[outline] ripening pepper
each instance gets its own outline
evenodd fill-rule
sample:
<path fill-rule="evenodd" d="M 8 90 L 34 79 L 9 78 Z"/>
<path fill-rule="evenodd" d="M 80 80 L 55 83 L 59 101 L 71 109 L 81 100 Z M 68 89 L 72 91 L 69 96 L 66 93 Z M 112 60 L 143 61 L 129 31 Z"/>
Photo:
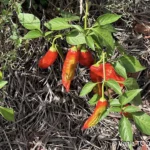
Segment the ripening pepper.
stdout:
<path fill-rule="evenodd" d="M 90 70 L 90 77 L 92 82 L 98 82 L 98 84 L 94 87 L 93 92 L 99 95 L 100 96 L 102 96 L 102 81 L 103 79 L 99 76 L 98 76 L 93 72 Z"/>
<path fill-rule="evenodd" d="M 81 49 L 79 57 L 79 63 L 84 66 L 89 68 L 94 62 L 93 56 L 92 55 L 90 51 L 89 50 Z"/>
<path fill-rule="evenodd" d="M 58 55 L 57 49 L 53 46 L 51 47 L 50 48 L 42 58 L 40 58 L 38 65 L 40 68 L 45 69 L 52 65 L 55 61 L 57 59 Z"/>
<path fill-rule="evenodd" d="M 69 49 L 65 60 L 63 65 L 62 74 L 62 83 L 64 87 L 65 87 L 67 92 L 71 91 L 70 90 L 70 85 L 72 80 L 73 80 L 75 72 L 76 67 L 79 60 L 79 52 L 75 46 Z"/>
<path fill-rule="evenodd" d="M 101 98 L 97 103 L 93 113 L 92 114 L 85 122 L 82 128 L 82 129 L 86 129 L 91 127 L 97 124 L 98 123 L 100 118 L 107 108 L 108 104 L 107 100 L 103 100 L 102 102 Z"/>
<path fill-rule="evenodd" d="M 102 96 L 102 83 L 98 83 L 93 89 L 93 91 L 94 93 L 100 95 L 98 96 Z"/>
<path fill-rule="evenodd" d="M 113 66 L 109 63 L 105 63 L 105 74 L 106 80 L 113 79 L 113 80 L 123 82 L 125 79 L 116 73 L 116 72 Z M 103 69 L 103 64 L 94 64 L 96 65 L 92 65 L 90 68 L 90 70 L 96 74 L 96 75 L 101 77 L 104 78 Z M 123 84 L 120 84 L 120 86 L 123 86 Z"/>
<path fill-rule="evenodd" d="M 99 76 L 92 71 L 90 69 L 90 78 L 92 82 L 102 82 L 102 80 L 103 80 L 101 76 Z"/>

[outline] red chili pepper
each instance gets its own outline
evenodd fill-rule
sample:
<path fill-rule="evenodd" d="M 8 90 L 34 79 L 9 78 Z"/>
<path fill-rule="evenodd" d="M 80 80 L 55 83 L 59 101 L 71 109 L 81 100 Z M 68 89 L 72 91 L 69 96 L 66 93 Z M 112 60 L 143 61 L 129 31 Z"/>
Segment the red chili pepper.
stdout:
<path fill-rule="evenodd" d="M 90 77 L 92 82 L 102 82 L 103 79 L 101 79 L 103 78 L 99 76 L 92 71 L 90 69 Z"/>
<path fill-rule="evenodd" d="M 116 72 L 113 66 L 109 63 L 105 63 L 105 72 L 106 80 L 112 79 L 118 81 L 124 81 L 125 79 L 116 73 Z M 103 64 L 94 64 L 96 65 L 92 65 L 90 68 L 90 70 L 96 74 L 96 75 L 101 77 L 104 78 L 103 69 Z M 120 84 L 120 86 L 123 86 L 123 84 Z"/>
<path fill-rule="evenodd" d="M 66 89 L 67 92 L 71 91 L 70 90 L 70 86 L 71 82 L 73 79 L 75 72 L 76 67 L 79 60 L 79 52 L 75 46 L 71 48 L 70 48 L 68 52 L 65 60 L 63 65 L 62 76 L 62 83 Z"/>
<path fill-rule="evenodd" d="M 98 76 L 93 72 L 90 70 L 90 77 L 92 82 L 100 82 L 94 87 L 93 92 L 99 94 L 99 96 L 102 96 L 102 83 L 101 83 L 103 79 L 99 76 Z"/>
<path fill-rule="evenodd" d="M 94 93 L 100 95 L 98 96 L 102 96 L 102 83 L 98 83 L 93 89 L 93 91 Z"/>
<path fill-rule="evenodd" d="M 101 98 L 97 103 L 93 113 L 86 121 L 83 126 L 82 129 L 86 129 L 95 125 L 98 123 L 100 118 L 104 112 L 107 108 L 108 104 L 107 100 L 101 101 Z"/>
<path fill-rule="evenodd" d="M 57 49 L 53 47 L 50 47 L 50 48 L 42 58 L 40 58 L 38 65 L 40 68 L 45 69 L 52 65 L 55 61 L 57 59 L 58 55 Z"/>
<path fill-rule="evenodd" d="M 94 62 L 93 56 L 92 56 L 91 52 L 87 50 L 81 49 L 79 57 L 79 62 L 80 64 L 89 68 Z"/>

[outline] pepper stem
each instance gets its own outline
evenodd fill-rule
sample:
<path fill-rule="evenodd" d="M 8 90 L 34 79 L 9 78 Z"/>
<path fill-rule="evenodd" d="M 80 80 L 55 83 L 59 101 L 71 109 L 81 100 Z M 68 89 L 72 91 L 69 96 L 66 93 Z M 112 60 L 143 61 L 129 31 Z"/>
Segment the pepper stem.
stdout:
<path fill-rule="evenodd" d="M 89 0 L 86 0 L 85 5 L 86 5 L 86 9 L 84 19 L 84 29 L 88 28 L 87 27 L 87 22 L 89 11 L 88 13 L 89 9 Z"/>
<path fill-rule="evenodd" d="M 52 42 L 52 46 L 50 47 L 56 48 L 56 44 L 55 43 L 56 39 L 61 38 L 62 38 L 62 35 L 56 35 Z"/>
<path fill-rule="evenodd" d="M 77 46 L 73 46 L 69 49 L 72 51 L 77 51 L 77 49 L 78 51 Z"/>
<path fill-rule="evenodd" d="M 106 79 L 105 68 L 105 52 L 102 52 L 103 66 L 103 77 L 102 90 L 102 97 L 101 101 L 105 100 L 104 92 L 104 88 Z"/>

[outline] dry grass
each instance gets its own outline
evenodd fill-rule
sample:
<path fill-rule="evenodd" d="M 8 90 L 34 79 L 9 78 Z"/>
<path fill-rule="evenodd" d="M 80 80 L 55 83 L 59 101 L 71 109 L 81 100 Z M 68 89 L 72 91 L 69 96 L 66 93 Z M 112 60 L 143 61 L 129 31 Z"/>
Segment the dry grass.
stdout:
<path fill-rule="evenodd" d="M 60 70 L 62 70 L 62 63 L 61 58 L 57 60 L 54 65 L 46 70 L 40 70 L 37 66 L 38 59 L 45 52 L 49 45 L 42 39 L 30 41 L 29 45 L 24 45 L 17 49 L 13 50 L 13 44 L 9 39 L 11 29 L 9 24 L 6 28 L 2 28 L 1 33 L 3 37 L 0 41 L 0 64 L 6 64 L 7 68 L 5 72 L 5 76 L 9 83 L 5 92 L 3 95 L 4 99 L 4 103 L 2 104 L 12 107 L 15 111 L 15 122 L 7 122 L 0 116 L 0 150 L 78 150 L 108 150 L 110 149 L 115 150 L 120 149 L 125 150 L 128 148 L 125 144 L 119 145 L 120 140 L 118 132 L 118 126 L 119 116 L 112 114 L 101 122 L 96 126 L 83 132 L 81 129 L 82 125 L 87 117 L 91 114 L 92 108 L 87 103 L 89 97 L 79 97 L 80 91 L 85 82 L 87 82 L 89 78 L 88 70 L 78 67 L 77 73 L 75 79 L 72 84 L 70 93 L 66 93 L 61 84 L 61 75 Z M 144 110 L 149 113 L 150 88 L 150 84 L 149 80 L 150 76 L 150 43 L 148 39 L 144 39 L 134 34 L 131 25 L 134 18 L 132 16 L 137 12 L 147 11 L 149 8 L 148 1 L 141 1 L 137 4 L 135 4 L 131 1 L 127 3 L 123 1 L 119 4 L 117 0 L 112 2 L 121 6 L 118 8 L 113 5 L 110 8 L 111 1 L 106 2 L 104 1 L 93 0 L 90 12 L 90 18 L 92 19 L 107 11 L 107 9 L 113 12 L 123 14 L 123 20 L 119 23 L 115 25 L 118 30 L 116 36 L 126 49 L 130 53 L 137 56 L 140 60 L 147 68 L 145 71 L 141 72 L 137 78 L 141 88 L 143 89 L 142 97 Z M 75 1 L 63 0 L 65 1 L 57 1 L 49 2 L 48 8 L 45 9 L 45 13 L 39 11 L 35 11 L 31 5 L 30 9 L 24 11 L 33 12 L 42 19 L 45 14 L 47 20 L 55 16 L 56 14 L 55 8 L 57 7 L 74 12 L 79 12 L 80 8 L 79 0 Z M 17 58 L 6 63 L 6 58 L 2 59 L 11 50 L 15 51 Z M 142 136 L 139 132 L 135 130 L 135 140 L 148 140 L 148 136 Z M 62 45 L 64 50 L 67 48 Z"/>

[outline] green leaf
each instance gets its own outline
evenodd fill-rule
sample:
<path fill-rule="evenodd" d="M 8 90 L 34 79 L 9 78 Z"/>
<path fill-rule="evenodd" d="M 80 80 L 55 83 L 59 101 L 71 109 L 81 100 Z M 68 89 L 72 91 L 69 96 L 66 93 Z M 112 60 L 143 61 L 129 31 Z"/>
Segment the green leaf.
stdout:
<path fill-rule="evenodd" d="M 110 79 L 111 80 L 107 80 L 105 83 L 108 87 L 112 88 L 116 93 L 121 95 L 122 94 L 120 85 L 114 80 Z"/>
<path fill-rule="evenodd" d="M 101 25 L 104 25 L 112 23 L 116 21 L 120 18 L 121 18 L 121 15 L 114 14 L 108 13 L 107 14 L 101 15 L 101 16 L 97 18 L 97 22 Z"/>
<path fill-rule="evenodd" d="M 0 83 L 0 89 L 4 87 L 8 82 L 7 81 L 1 80 Z"/>
<path fill-rule="evenodd" d="M 85 39 L 85 35 L 82 33 L 77 32 L 79 31 L 74 30 L 70 32 L 66 37 L 67 43 L 71 44 L 72 45 L 76 45 L 85 44 L 86 43 Z"/>
<path fill-rule="evenodd" d="M 119 133 L 121 137 L 121 139 L 125 142 L 132 142 L 133 140 L 133 135 L 132 128 L 131 124 L 127 118 L 123 116 L 120 121 L 119 124 Z"/>
<path fill-rule="evenodd" d="M 32 39 L 42 37 L 42 33 L 38 30 L 32 30 L 28 32 L 23 38 L 24 39 Z"/>
<path fill-rule="evenodd" d="M 135 106 L 127 106 L 124 108 L 124 112 L 128 112 L 131 113 L 135 112 L 140 111 L 140 108 L 139 108 Z"/>
<path fill-rule="evenodd" d="M 110 112 L 110 109 L 109 108 L 103 112 L 99 119 L 99 122 L 108 116 Z"/>
<path fill-rule="evenodd" d="M 131 90 L 124 93 L 123 94 L 123 95 L 119 97 L 119 102 L 120 100 L 121 105 L 124 105 L 132 101 L 135 96 L 137 96 L 138 93 L 141 92 L 142 89 L 134 89 L 136 90 Z"/>
<path fill-rule="evenodd" d="M 0 113 L 6 120 L 10 121 L 14 121 L 15 120 L 14 117 L 14 113 L 13 109 L 9 108 L 7 108 L 0 106 Z"/>
<path fill-rule="evenodd" d="M 80 93 L 80 96 L 84 96 L 90 92 L 91 92 L 94 87 L 95 87 L 97 83 L 89 82 L 85 84 Z"/>
<path fill-rule="evenodd" d="M 115 69 L 115 70 L 118 74 L 126 79 L 127 77 L 126 71 L 124 67 L 117 61 L 117 63 L 116 61 L 114 65 Z"/>
<path fill-rule="evenodd" d="M 125 55 L 121 57 L 120 58 L 119 60 L 120 62 L 125 68 L 127 72 L 132 73 L 133 73 L 144 70 L 146 68 L 144 67 L 140 64 L 140 62 L 135 58 L 137 57 L 126 55 Z"/>
<path fill-rule="evenodd" d="M 75 15 L 69 12 L 60 10 L 60 15 L 67 21 L 73 21 L 81 19 L 80 18 L 79 16 L 75 16 Z"/>
<path fill-rule="evenodd" d="M 95 105 L 100 98 L 101 97 L 97 94 L 94 94 L 92 98 L 88 101 L 89 104 L 93 106 L 94 105 Z"/>
<path fill-rule="evenodd" d="M 66 17 L 62 18 L 66 21 L 70 21 L 68 22 L 72 21 L 75 21 L 80 19 L 80 17 L 78 16 L 69 16 L 71 17 Z"/>
<path fill-rule="evenodd" d="M 45 37 L 53 33 L 53 31 L 49 31 L 45 32 L 45 36 L 44 34 Z"/>
<path fill-rule="evenodd" d="M 118 99 L 110 99 L 109 102 L 110 106 L 121 106 L 121 105 Z"/>
<path fill-rule="evenodd" d="M 26 13 L 19 13 L 18 17 L 21 24 L 27 29 L 31 30 L 35 30 L 36 29 L 40 31 L 40 20 L 32 14 Z"/>
<path fill-rule="evenodd" d="M 89 35 L 85 37 L 86 42 L 89 47 L 93 50 L 95 50 L 94 41 L 92 37 L 92 36 Z"/>
<path fill-rule="evenodd" d="M 110 52 L 108 53 L 112 53 L 114 49 L 115 45 L 114 40 L 112 36 L 111 32 L 110 32 L 105 29 L 99 28 L 101 27 L 95 27 L 97 28 L 92 28 L 92 29 L 96 36 L 99 36 L 97 37 L 101 38 L 103 46 L 106 46 L 108 51 Z"/>
<path fill-rule="evenodd" d="M 100 25 L 96 22 L 93 27 L 95 27 L 99 26 L 99 27 L 108 31 L 112 33 L 115 33 L 116 31 L 112 24 Z"/>
<path fill-rule="evenodd" d="M 121 108 L 119 107 L 110 107 L 110 111 L 113 112 L 121 112 Z"/>
<path fill-rule="evenodd" d="M 127 78 L 124 83 L 124 84 L 127 89 L 128 90 L 139 89 L 139 86 L 136 80 L 137 79 L 131 78 Z M 133 99 L 132 103 L 137 106 L 141 104 L 142 102 L 141 98 L 141 94 L 139 92 L 136 97 Z"/>
<path fill-rule="evenodd" d="M 58 18 L 55 18 L 44 24 L 48 29 L 53 30 L 61 30 L 66 29 L 71 27 L 72 25 L 67 22 L 67 20 L 66 22 L 64 18 L 56 17 Z"/>
<path fill-rule="evenodd" d="M 113 33 L 117 31 L 115 29 L 111 24 L 107 24 L 99 27 L 103 28 L 101 29 L 106 29 L 108 31 Z"/>
<path fill-rule="evenodd" d="M 84 33 L 84 30 L 81 26 L 77 25 L 72 25 L 72 27 L 76 29 L 80 32 Z"/>
<path fill-rule="evenodd" d="M 137 113 L 132 113 L 133 119 L 137 128 L 143 133 L 147 135 L 150 135 L 150 116 L 143 112 L 135 112 Z"/>
<path fill-rule="evenodd" d="M 103 49 L 100 47 L 103 47 L 102 43 L 102 39 L 93 32 L 92 31 L 89 35 L 91 36 L 93 40 L 95 45 L 99 48 L 97 49 Z"/>

